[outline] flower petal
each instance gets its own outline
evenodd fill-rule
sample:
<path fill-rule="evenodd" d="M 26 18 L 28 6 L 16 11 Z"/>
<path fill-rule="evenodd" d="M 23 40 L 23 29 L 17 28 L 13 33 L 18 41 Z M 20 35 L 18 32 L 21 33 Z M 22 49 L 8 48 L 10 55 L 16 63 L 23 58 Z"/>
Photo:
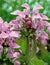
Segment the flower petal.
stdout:
<path fill-rule="evenodd" d="M 8 34 L 6 34 L 6 33 L 2 31 L 1 35 L 0 33 L 0 38 L 8 38 Z"/>
<path fill-rule="evenodd" d="M 10 37 L 14 37 L 19 38 L 20 36 L 19 37 L 19 32 L 12 31 L 9 35 Z"/>
<path fill-rule="evenodd" d="M 36 6 L 34 6 L 33 11 L 40 9 L 44 9 L 43 8 L 40 4 L 36 4 Z"/>
<path fill-rule="evenodd" d="M 21 15 L 22 12 L 18 10 L 12 12 L 9 14 L 17 15 Z"/>
<path fill-rule="evenodd" d="M 28 4 L 26 3 L 25 3 L 20 6 L 27 8 L 25 9 L 30 9 Z"/>
<path fill-rule="evenodd" d="M 18 61 L 14 61 L 14 65 L 20 65 L 20 62 Z"/>

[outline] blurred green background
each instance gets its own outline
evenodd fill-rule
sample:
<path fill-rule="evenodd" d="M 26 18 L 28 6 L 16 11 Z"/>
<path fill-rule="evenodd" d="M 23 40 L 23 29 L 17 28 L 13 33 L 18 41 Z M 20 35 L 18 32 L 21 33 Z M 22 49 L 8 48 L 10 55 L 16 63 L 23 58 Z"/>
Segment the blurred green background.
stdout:
<path fill-rule="evenodd" d="M 10 12 L 11 12 L 18 9 L 21 10 L 22 9 L 20 5 L 24 3 L 28 3 L 29 4 L 31 9 L 33 8 L 33 7 L 36 3 L 40 3 L 44 8 L 43 10 L 39 10 L 42 12 L 50 18 L 50 0 L 0 0 L 0 15 L 3 19 L 4 21 L 8 21 L 8 22 L 13 19 L 15 19 L 16 16 L 11 15 Z"/>

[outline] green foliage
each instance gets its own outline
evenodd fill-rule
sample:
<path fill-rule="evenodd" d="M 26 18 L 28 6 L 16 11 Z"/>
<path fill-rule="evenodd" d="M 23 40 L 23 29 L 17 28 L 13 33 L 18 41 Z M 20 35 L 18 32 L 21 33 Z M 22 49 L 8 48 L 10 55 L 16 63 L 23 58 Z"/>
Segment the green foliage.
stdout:
<path fill-rule="evenodd" d="M 25 38 L 21 38 L 17 40 L 17 42 L 21 47 L 21 49 L 23 53 L 24 55 L 26 51 L 27 42 Z"/>
<path fill-rule="evenodd" d="M 48 64 L 41 60 L 36 57 L 34 57 L 34 58 L 30 60 L 29 65 L 48 65 Z"/>
<path fill-rule="evenodd" d="M 50 18 L 50 0 L 0 0 L 0 15 L 5 21 L 8 21 L 8 22 L 11 21 L 11 20 L 16 18 L 16 16 L 10 14 L 12 11 L 20 9 L 19 10 L 22 10 L 23 8 L 21 7 L 21 4 L 23 4 L 23 3 L 28 3 L 30 5 L 30 8 L 32 10 L 32 9 L 36 3 L 40 3 L 44 8 L 43 10 L 40 10 L 40 12 L 42 12 Z M 50 53 L 49 52 L 45 52 L 44 48 L 42 46 L 39 46 L 40 47 L 41 53 L 43 54 L 38 56 L 38 58 L 37 57 L 35 57 L 29 61 L 29 65 L 50 65 Z M 21 38 L 17 40 L 17 43 L 21 46 L 21 49 L 24 55 L 25 55 L 26 51 L 27 42 L 25 38 L 23 38 L 22 37 Z M 4 63 L 4 65 L 13 65 L 9 60 L 7 60 L 7 57 L 4 57 L 4 60 L 6 60 Z M 22 61 L 23 62 L 23 60 L 25 61 L 27 58 L 25 56 L 22 55 L 18 60 Z M 4 54 L 6 55 L 7 52 L 7 49 L 4 50 L 5 51 Z M 47 27 L 45 27 L 44 31 L 46 31 Z M 1 61 L 0 61 L 0 65 L 2 65 Z M 21 65 L 27 65 L 22 63 Z M 27 31 L 23 31 L 27 33 Z M 47 63 L 44 62 L 47 62 Z M 49 34 L 50 34 L 50 33 Z M 27 35 L 28 35 L 28 34 Z M 41 47 L 42 47 L 42 48 Z M 1 56 L 0 56 L 1 57 Z M 48 64 L 47 64 L 48 63 Z"/>

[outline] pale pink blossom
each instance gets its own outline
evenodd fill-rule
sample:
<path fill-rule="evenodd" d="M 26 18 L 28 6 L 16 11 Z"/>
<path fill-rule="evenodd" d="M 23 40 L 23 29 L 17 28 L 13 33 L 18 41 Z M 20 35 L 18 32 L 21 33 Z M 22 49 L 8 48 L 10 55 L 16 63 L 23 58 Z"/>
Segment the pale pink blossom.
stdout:
<path fill-rule="evenodd" d="M 20 62 L 18 61 L 14 61 L 14 65 L 20 65 Z"/>
<path fill-rule="evenodd" d="M 8 56 L 11 58 L 19 58 L 20 57 L 20 53 L 18 52 L 14 52 L 14 49 L 10 47 L 8 49 Z"/>
<path fill-rule="evenodd" d="M 2 31 L 0 34 L 0 38 L 7 38 L 8 37 L 8 33 L 7 35 L 6 33 Z"/>
<path fill-rule="evenodd" d="M 46 32 L 42 31 L 43 32 L 40 32 L 36 35 L 38 36 L 35 38 L 40 40 L 42 44 L 46 44 L 48 39 L 48 34 Z"/>
<path fill-rule="evenodd" d="M 36 4 L 33 9 L 33 11 L 40 9 L 44 9 L 43 8 L 40 4 Z"/>

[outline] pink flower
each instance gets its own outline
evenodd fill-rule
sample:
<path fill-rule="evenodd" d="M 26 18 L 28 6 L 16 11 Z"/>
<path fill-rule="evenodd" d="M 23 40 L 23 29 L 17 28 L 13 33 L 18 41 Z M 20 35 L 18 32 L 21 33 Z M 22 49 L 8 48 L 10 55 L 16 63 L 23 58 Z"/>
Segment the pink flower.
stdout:
<path fill-rule="evenodd" d="M 11 20 L 9 24 L 11 25 L 9 26 L 13 26 L 9 29 L 12 30 L 22 29 L 20 28 L 22 27 L 20 23 L 21 22 L 21 21 L 20 17 L 18 20 L 18 18 L 15 20 Z M 20 19 L 20 22 L 19 21 Z"/>
<path fill-rule="evenodd" d="M 20 62 L 18 61 L 14 61 L 14 65 L 20 65 Z"/>
<path fill-rule="evenodd" d="M 13 31 L 9 33 L 9 37 L 19 38 L 20 37 L 19 32 Z"/>
<path fill-rule="evenodd" d="M 13 57 L 19 58 L 20 57 L 20 53 L 19 52 L 15 52 L 13 55 Z"/>
<path fill-rule="evenodd" d="M 49 18 L 45 15 L 41 13 L 40 14 L 41 18 L 44 20 L 49 20 Z"/>
<path fill-rule="evenodd" d="M 48 26 L 48 22 L 46 21 L 39 21 L 37 27 L 38 25 L 38 30 L 44 30 L 44 27 Z"/>
<path fill-rule="evenodd" d="M 14 40 L 10 40 L 9 44 L 8 45 L 12 48 L 20 48 L 20 47 Z"/>
<path fill-rule="evenodd" d="M 37 23 L 34 19 L 32 22 L 32 26 L 35 30 L 37 27 Z"/>
<path fill-rule="evenodd" d="M 0 34 L 0 38 L 7 38 L 8 37 L 8 33 L 7 35 L 6 33 L 2 31 Z"/>
<path fill-rule="evenodd" d="M 21 15 L 22 12 L 18 10 L 15 11 L 10 13 L 12 14 L 15 15 Z"/>
<path fill-rule="evenodd" d="M 20 6 L 27 8 L 25 9 L 30 9 L 29 5 L 26 3 L 25 3 Z"/>
<path fill-rule="evenodd" d="M 37 15 L 35 16 L 39 18 L 40 16 L 38 12 L 38 9 L 43 9 L 43 8 L 40 4 L 36 4 L 36 6 L 34 6 L 32 13 L 33 11 L 33 15 Z"/>
<path fill-rule="evenodd" d="M 21 16 L 23 18 L 26 16 L 24 15 L 29 15 L 30 9 L 28 4 L 27 3 L 23 4 L 20 6 L 27 8 L 22 11 L 17 10 L 13 12 L 10 13 L 14 15 L 18 15 Z"/>
<path fill-rule="evenodd" d="M 11 58 L 13 58 L 13 52 L 14 52 L 13 48 L 9 47 L 8 50 L 8 56 Z"/>
<path fill-rule="evenodd" d="M 16 58 L 14 57 L 19 58 L 20 57 L 20 53 L 18 52 L 14 52 L 14 49 L 10 47 L 8 49 L 8 56 L 11 58 Z"/>
<path fill-rule="evenodd" d="M 8 30 L 10 26 L 9 23 L 5 22 L 2 24 L 2 31 L 7 31 Z"/>
<path fill-rule="evenodd" d="M 33 9 L 33 11 L 40 9 L 44 9 L 43 8 L 40 4 L 36 4 L 36 5 Z"/>
<path fill-rule="evenodd" d="M 28 4 L 26 3 L 24 4 L 23 4 L 20 6 L 27 8 L 23 10 L 23 14 L 28 15 L 29 15 L 30 11 L 30 8 Z"/>
<path fill-rule="evenodd" d="M 48 34 L 46 32 L 42 31 L 43 32 L 40 32 L 36 35 L 38 36 L 35 38 L 40 40 L 42 44 L 46 44 L 48 39 Z"/>

